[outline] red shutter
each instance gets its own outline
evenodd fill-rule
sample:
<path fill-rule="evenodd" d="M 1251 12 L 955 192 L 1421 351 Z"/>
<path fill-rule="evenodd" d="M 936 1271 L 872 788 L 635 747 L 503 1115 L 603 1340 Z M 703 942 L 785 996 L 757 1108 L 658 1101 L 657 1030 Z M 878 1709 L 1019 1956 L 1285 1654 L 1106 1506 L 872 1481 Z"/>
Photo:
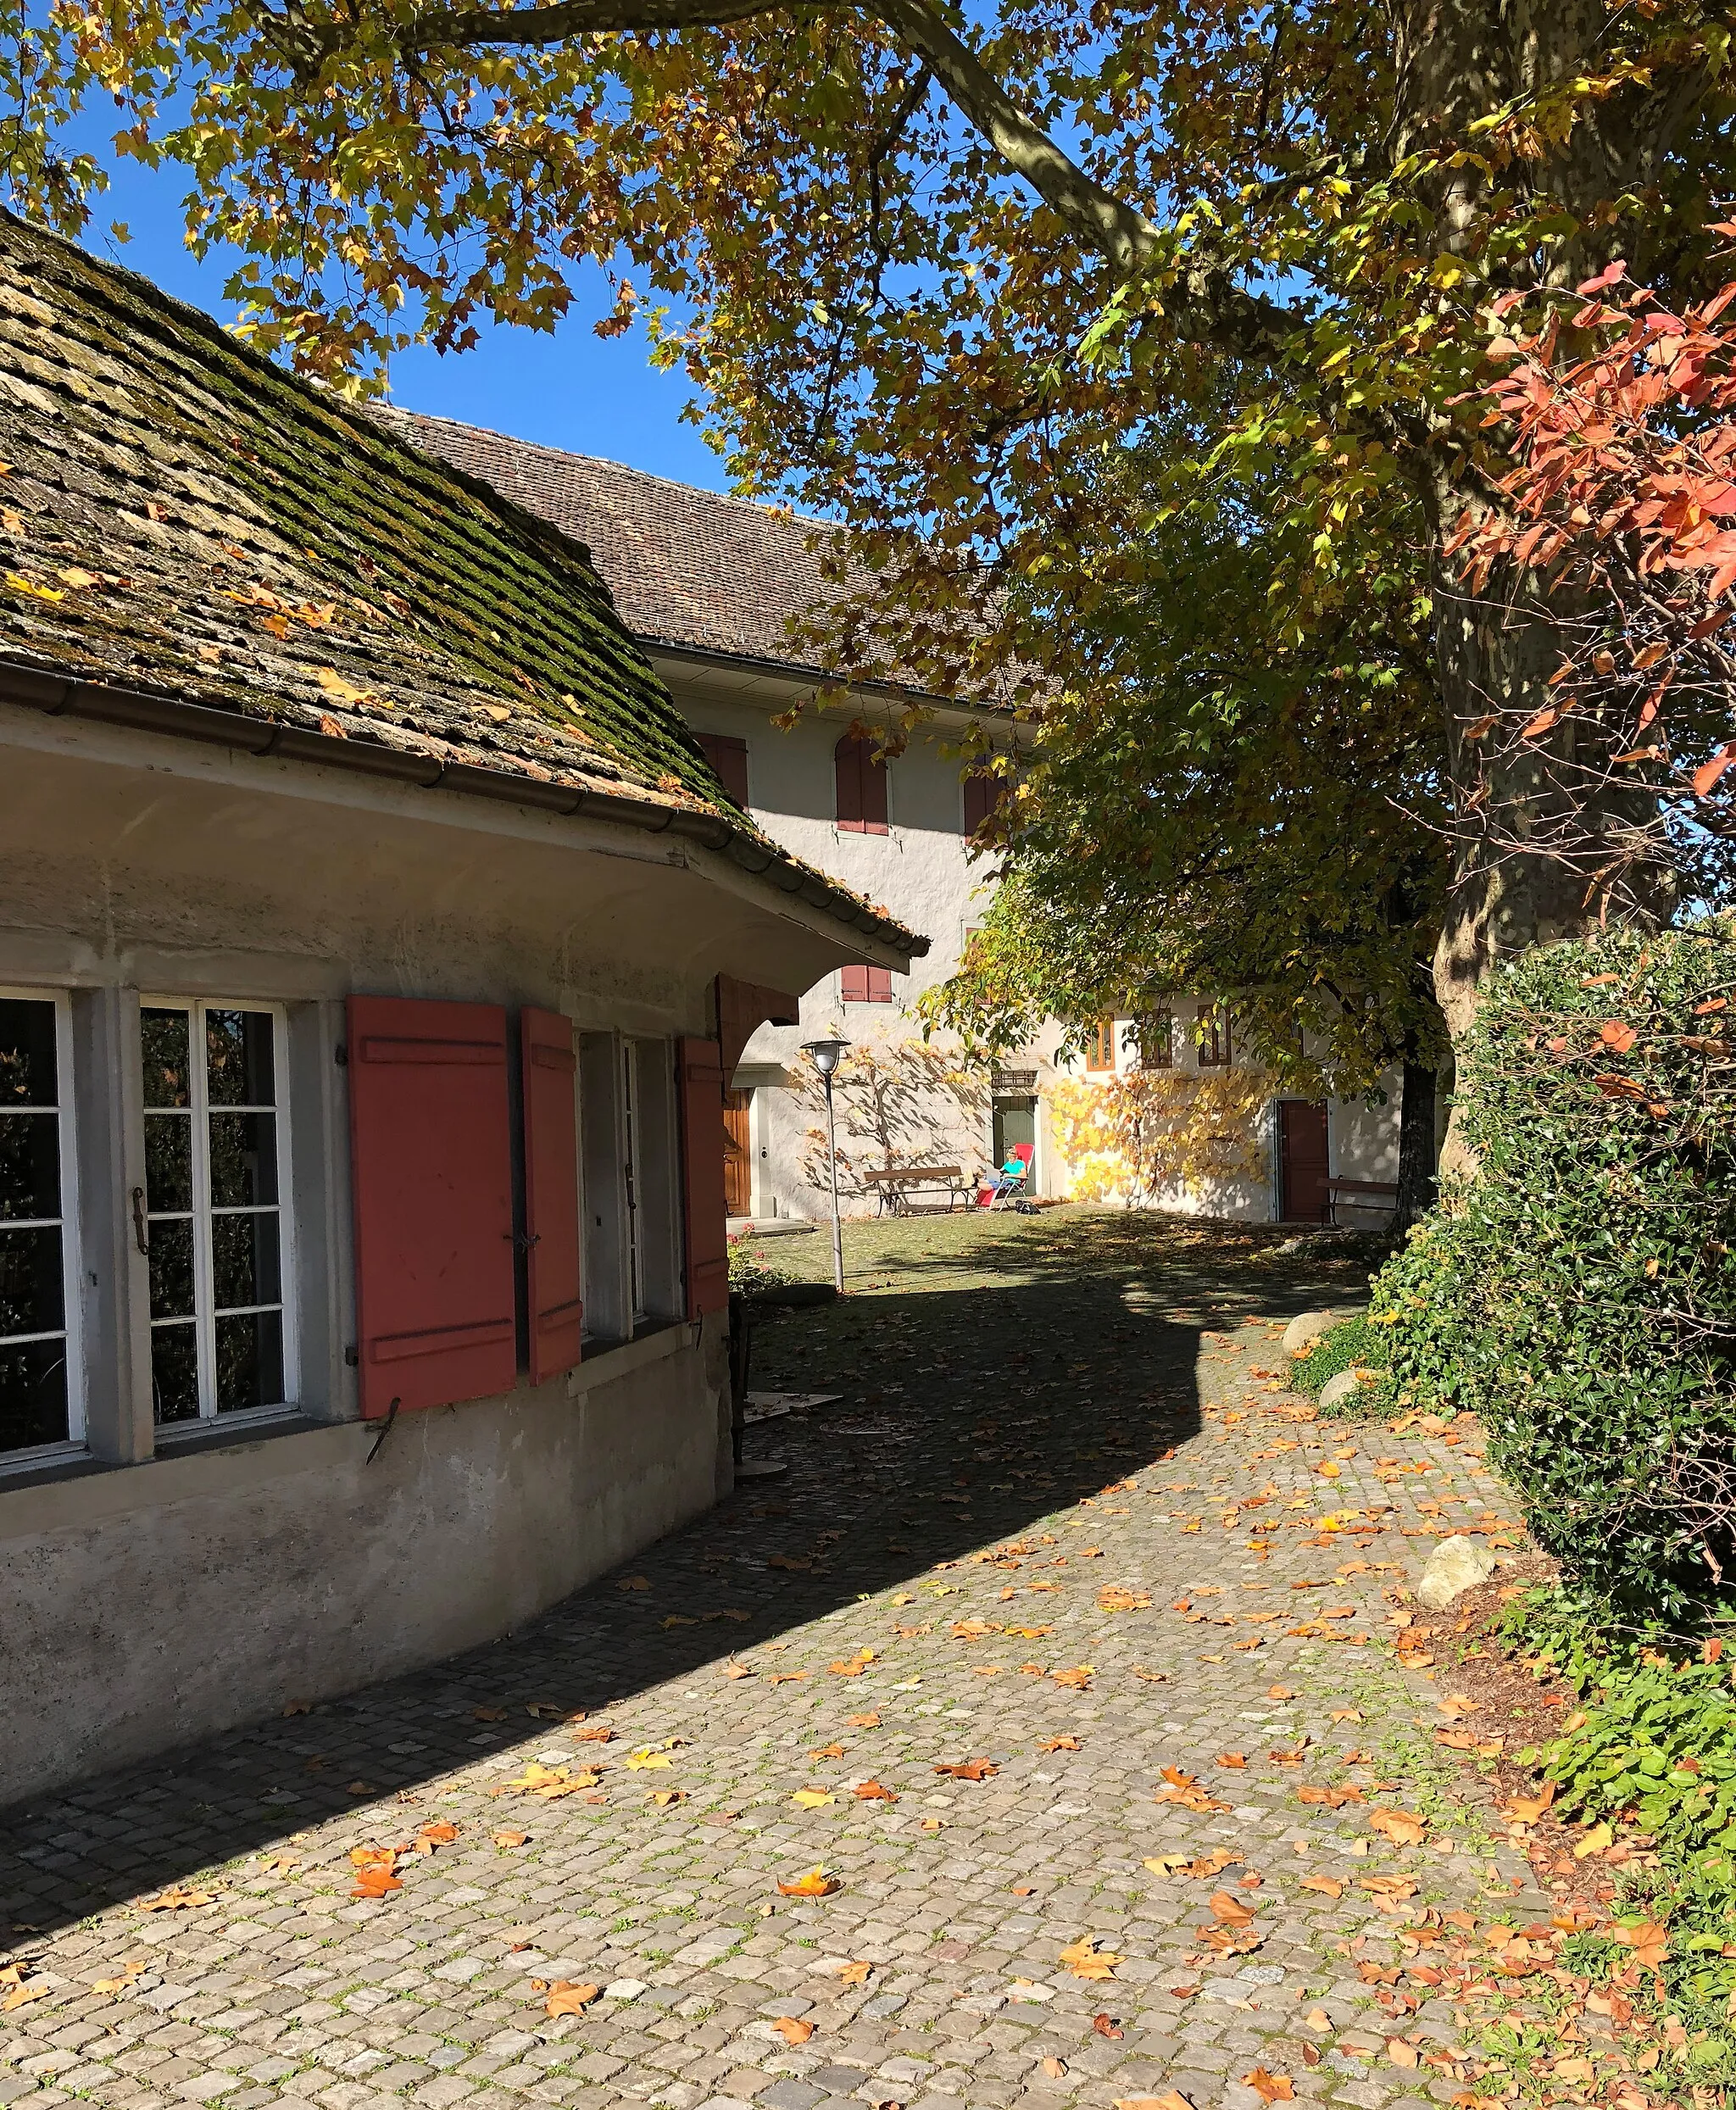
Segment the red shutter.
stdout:
<path fill-rule="evenodd" d="M 864 791 L 864 743 L 854 736 L 846 735 L 839 740 L 835 749 L 836 821 L 840 830 L 858 832 L 865 831 Z"/>
<path fill-rule="evenodd" d="M 394 1399 L 406 1410 L 500 1394 L 514 1388 L 517 1367 L 506 1016 L 498 1006 L 355 997 L 348 1000 L 348 1072 L 356 1250 L 359 1388 L 364 1416 L 384 1415 Z"/>
<path fill-rule="evenodd" d="M 702 732 L 696 734 L 698 742 L 717 778 L 737 806 L 744 812 L 748 810 L 748 746 L 746 740 L 738 737 Z"/>
<path fill-rule="evenodd" d="M 727 1233 L 724 1179 L 724 1080 L 718 1042 L 685 1038 L 677 1043 L 683 1170 L 686 1311 L 690 1319 L 726 1308 L 728 1295 Z"/>
<path fill-rule="evenodd" d="M 867 982 L 866 999 L 871 1002 L 891 1003 L 893 997 L 891 971 L 887 968 L 870 966 L 865 971 Z"/>
<path fill-rule="evenodd" d="M 865 965 L 847 966 L 841 970 L 840 999 L 846 1003 L 869 1001 L 868 979 L 870 970 Z"/>
<path fill-rule="evenodd" d="M 861 750 L 863 828 L 865 832 L 888 834 L 888 773 L 886 763 L 874 756 L 872 743 L 865 739 L 860 744 Z"/>
<path fill-rule="evenodd" d="M 565 1016 L 527 1007 L 520 1014 L 530 1374 L 533 1383 L 541 1383 L 575 1366 L 581 1360 L 581 1300 L 573 1022 Z"/>

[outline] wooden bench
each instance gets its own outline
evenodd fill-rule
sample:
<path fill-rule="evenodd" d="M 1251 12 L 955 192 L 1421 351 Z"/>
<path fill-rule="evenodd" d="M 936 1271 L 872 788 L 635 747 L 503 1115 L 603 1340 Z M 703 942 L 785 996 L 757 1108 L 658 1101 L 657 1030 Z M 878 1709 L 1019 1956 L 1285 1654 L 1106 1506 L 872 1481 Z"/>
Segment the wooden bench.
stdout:
<path fill-rule="evenodd" d="M 1337 1225 L 1341 1200 L 1358 1208 L 1395 1211 L 1399 1190 L 1395 1183 L 1333 1177 L 1327 1180 L 1331 1221 Z"/>
<path fill-rule="evenodd" d="M 896 1215 L 909 1213 L 912 1192 L 928 1188 L 945 1189 L 949 1214 L 964 1200 L 968 1203 L 974 1184 L 965 1179 L 961 1166 L 933 1165 L 878 1168 L 865 1172 L 865 1183 L 877 1191 L 881 1213 Z"/>

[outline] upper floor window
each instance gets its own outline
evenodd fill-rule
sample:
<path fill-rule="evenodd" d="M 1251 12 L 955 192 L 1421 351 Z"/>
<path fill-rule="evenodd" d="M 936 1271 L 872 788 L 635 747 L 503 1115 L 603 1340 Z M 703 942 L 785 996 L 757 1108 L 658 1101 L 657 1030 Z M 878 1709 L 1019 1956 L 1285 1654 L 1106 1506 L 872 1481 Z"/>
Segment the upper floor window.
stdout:
<path fill-rule="evenodd" d="M 1086 1063 L 1088 1072 L 1097 1074 L 1113 1074 L 1116 1068 L 1116 1022 L 1112 1017 L 1099 1020 L 1093 1028 L 1087 1045 Z"/>
<path fill-rule="evenodd" d="M 713 771 L 736 806 L 745 813 L 749 808 L 748 758 L 748 744 L 745 738 L 703 731 L 696 733 L 697 741 Z"/>
<path fill-rule="evenodd" d="M 70 1104 L 69 1026 L 64 1003 L 53 997 L 0 996 L 0 1452 L 25 1451 L 82 1438 L 82 1400 L 74 1367 L 76 1347 L 67 1308 L 68 1289 L 77 1278 L 70 1245 L 73 1217 L 70 1123 L 64 1118 Z"/>
<path fill-rule="evenodd" d="M 891 971 L 883 967 L 863 965 L 847 966 L 841 971 L 841 999 L 846 1003 L 890 1003 L 894 1000 Z"/>
<path fill-rule="evenodd" d="M 1198 1061 L 1200 1068 L 1229 1068 L 1232 1065 L 1232 1047 L 1230 1025 L 1227 1013 L 1221 1005 L 1201 1009 L 1199 1023 Z"/>
<path fill-rule="evenodd" d="M 145 1004 L 141 1013 L 146 1185 L 138 1220 L 149 1261 L 153 1405 L 158 1424 L 197 1421 L 237 1411 L 282 1405 L 288 1397 L 286 1258 L 282 1205 L 287 1161 L 280 1099 L 281 1020 L 272 1009 L 167 1000 Z"/>
<path fill-rule="evenodd" d="M 835 764 L 837 825 L 841 831 L 885 835 L 888 833 L 888 771 L 886 763 L 876 755 L 872 738 L 848 733 L 836 744 Z"/>
<path fill-rule="evenodd" d="M 1137 1029 L 1139 1055 L 1142 1066 L 1148 1069 L 1171 1067 L 1173 1061 L 1173 1019 L 1168 1011 L 1147 1014 L 1139 1020 Z"/>

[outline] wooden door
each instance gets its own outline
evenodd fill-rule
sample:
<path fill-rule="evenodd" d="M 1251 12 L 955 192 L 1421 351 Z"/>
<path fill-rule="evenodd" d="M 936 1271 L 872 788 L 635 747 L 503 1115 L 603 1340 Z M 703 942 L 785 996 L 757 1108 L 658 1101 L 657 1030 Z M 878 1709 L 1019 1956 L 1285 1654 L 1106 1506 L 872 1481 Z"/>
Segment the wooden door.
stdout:
<path fill-rule="evenodd" d="M 731 1217 L 746 1216 L 752 1212 L 752 1171 L 749 1111 L 752 1093 L 745 1090 L 726 1090 L 723 1095 L 724 1173 L 726 1214 Z"/>
<path fill-rule="evenodd" d="M 1282 1218 L 1286 1221 L 1322 1222 L 1329 1216 L 1327 1129 L 1327 1110 L 1325 1103 L 1279 1102 L 1280 1194 Z"/>

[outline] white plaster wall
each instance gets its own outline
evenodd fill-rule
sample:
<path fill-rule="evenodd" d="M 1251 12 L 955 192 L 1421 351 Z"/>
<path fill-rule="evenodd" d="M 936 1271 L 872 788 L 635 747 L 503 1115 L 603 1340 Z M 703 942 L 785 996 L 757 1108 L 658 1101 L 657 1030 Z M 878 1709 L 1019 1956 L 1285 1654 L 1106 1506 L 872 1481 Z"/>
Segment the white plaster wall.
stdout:
<path fill-rule="evenodd" d="M 893 1004 L 844 1004 L 837 972 L 803 988 L 799 1025 L 794 1028 L 762 1027 L 748 1044 L 743 1066 L 787 1066 L 804 1041 L 823 1036 L 893 1043 L 921 1032 L 913 1009 L 922 991 L 949 977 L 957 966 L 968 929 L 985 914 L 994 860 L 969 857 L 964 836 L 960 755 L 943 751 L 960 737 L 958 727 L 917 728 L 905 752 L 888 761 L 888 834 L 879 836 L 842 831 L 836 826 L 834 750 L 851 717 L 809 710 L 788 732 L 772 724 L 770 713 L 788 699 L 753 689 L 746 698 L 731 695 L 701 673 L 670 662 L 659 666 L 683 712 L 696 728 L 745 738 L 753 816 L 772 837 L 928 938 L 931 949 L 905 974 L 893 975 Z M 803 1177 L 806 1134 L 819 1116 L 784 1089 L 756 1086 L 754 1215 L 818 1217 L 828 1211 L 828 1197 Z M 915 1155 L 976 1171 L 992 1155 L 992 1125 L 986 1104 L 981 1119 L 941 1119 L 915 1137 Z M 872 1212 L 875 1201 L 845 1197 L 848 1212 Z M 865 722 L 876 722 L 873 706 L 863 707 Z M 770 971 L 752 978 L 776 984 Z"/>
<path fill-rule="evenodd" d="M 635 1344 L 567 1379 L 498 1398 L 401 1417 L 370 1465 L 377 1423 L 309 1428 L 53 1483 L 0 1489 L 0 1588 L 7 1610 L 0 1669 L 0 1807 L 122 1763 L 147 1758 L 303 1701 L 325 1700 L 499 1635 L 713 1503 L 729 1457 L 721 1316 Z"/>
<path fill-rule="evenodd" d="M 68 990 L 90 1030 L 75 1051 L 81 1139 L 81 1231 L 92 1459 L 49 1471 L 0 1471 L 0 1804 L 277 1710 L 290 1698 L 324 1698 L 499 1634 L 709 1505 L 730 1483 L 723 1320 L 675 1324 L 581 1368 L 575 1380 L 399 1418 L 372 1467 L 364 1462 L 379 1424 L 359 1425 L 342 1346 L 353 1339 L 342 999 L 352 991 L 548 1006 L 588 1027 L 659 1038 L 712 1032 L 711 983 L 720 971 L 785 986 L 814 981 L 854 949 L 837 925 L 702 851 L 620 829 L 0 707 L 0 985 Z M 131 1167 L 111 1132 L 129 1066 L 125 1022 L 140 993 L 281 1002 L 290 1022 L 297 1275 L 308 1339 L 300 1423 L 153 1449 L 143 1338 L 149 1285 L 126 1216 Z"/>

